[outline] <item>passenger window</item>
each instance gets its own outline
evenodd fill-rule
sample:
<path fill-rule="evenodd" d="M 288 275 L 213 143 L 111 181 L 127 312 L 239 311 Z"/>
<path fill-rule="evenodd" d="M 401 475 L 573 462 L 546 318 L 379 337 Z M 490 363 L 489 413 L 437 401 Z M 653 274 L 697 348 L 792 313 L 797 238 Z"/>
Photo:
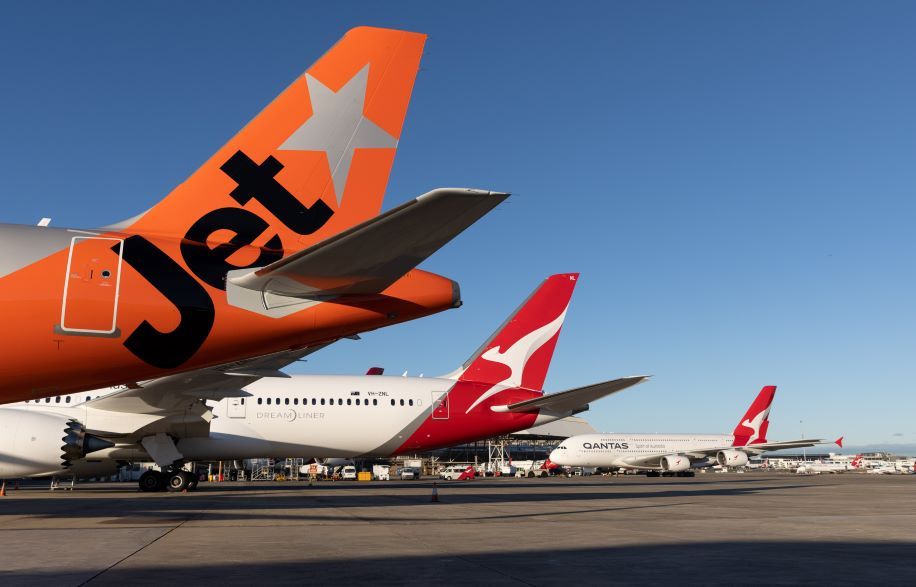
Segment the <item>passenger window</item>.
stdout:
<path fill-rule="evenodd" d="M 323 398 L 321 398 L 320 403 L 320 405 L 324 406 L 325 404 L 325 399 Z"/>
<path fill-rule="evenodd" d="M 373 406 L 377 406 L 378 404 L 378 400 L 376 399 L 371 400 L 373 401 Z"/>
<path fill-rule="evenodd" d="M 286 404 L 284 405 L 289 405 L 289 402 L 290 404 L 289 398 L 285 398 L 284 402 Z"/>
<path fill-rule="evenodd" d="M 409 400 L 409 405 L 412 406 L 414 405 L 414 400 L 412 399 Z"/>
<path fill-rule="evenodd" d="M 311 401 L 311 405 L 315 406 L 317 402 L 316 398 L 312 398 Z"/>
<path fill-rule="evenodd" d="M 258 405 L 261 405 L 262 403 L 262 398 L 259 397 L 257 401 Z"/>
<path fill-rule="evenodd" d="M 271 398 L 266 398 L 266 401 L 267 405 L 271 405 Z"/>
<path fill-rule="evenodd" d="M 71 399 L 71 397 L 69 396 L 67 396 L 65 401 L 67 402 L 65 403 L 70 403 Z"/>
<path fill-rule="evenodd" d="M 55 399 L 55 403 L 60 403 L 60 396 L 56 396 Z"/>
<path fill-rule="evenodd" d="M 338 405 L 343 405 L 343 400 L 342 398 L 338 398 Z"/>
<path fill-rule="evenodd" d="M 391 406 L 395 406 L 395 402 L 396 403 L 394 399 L 392 399 L 390 400 Z"/>
<path fill-rule="evenodd" d="M 346 401 L 346 402 L 348 406 L 351 405 L 351 399 L 348 398 Z"/>
<path fill-rule="evenodd" d="M 241 398 L 241 402 L 240 400 L 241 405 L 245 405 L 245 398 Z"/>
<path fill-rule="evenodd" d="M 400 405 L 403 406 L 405 405 L 405 402 L 402 398 L 400 401 Z"/>
<path fill-rule="evenodd" d="M 298 405 L 298 398 L 294 398 L 293 401 L 294 405 Z"/>

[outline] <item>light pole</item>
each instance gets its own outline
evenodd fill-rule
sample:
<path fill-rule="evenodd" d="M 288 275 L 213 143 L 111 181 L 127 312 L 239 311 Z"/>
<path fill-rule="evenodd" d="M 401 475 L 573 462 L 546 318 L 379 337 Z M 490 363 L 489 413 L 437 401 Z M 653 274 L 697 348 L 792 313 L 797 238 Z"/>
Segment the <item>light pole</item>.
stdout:
<path fill-rule="evenodd" d="M 803 439 L 805 438 L 804 433 L 803 420 L 800 420 L 801 438 Z M 803 461 L 807 461 L 806 453 L 806 449 L 804 446 L 803 448 Z"/>

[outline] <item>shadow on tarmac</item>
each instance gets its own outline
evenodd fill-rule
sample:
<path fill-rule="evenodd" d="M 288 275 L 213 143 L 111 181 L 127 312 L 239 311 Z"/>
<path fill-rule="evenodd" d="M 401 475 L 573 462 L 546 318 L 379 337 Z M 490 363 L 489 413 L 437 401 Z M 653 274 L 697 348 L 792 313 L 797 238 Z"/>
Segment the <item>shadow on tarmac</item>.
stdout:
<path fill-rule="evenodd" d="M 47 489 L 21 489 L 0 500 L 0 520 L 9 515 L 53 518 L 112 518 L 99 523 L 119 526 L 174 523 L 189 519 L 197 521 L 279 520 L 290 521 L 352 519 L 355 514 L 335 515 L 334 510 L 399 507 L 429 507 L 432 482 L 421 481 L 389 484 L 323 483 L 312 489 L 303 484 L 225 484 L 201 485 L 201 489 L 190 494 L 167 493 L 147 494 L 127 490 L 127 485 L 81 486 L 74 492 L 56 492 L 48 496 L 34 494 Z M 521 514 L 506 515 L 489 511 L 469 516 L 467 511 L 461 510 L 461 520 L 493 520 L 673 506 L 689 504 L 692 497 L 757 495 L 772 491 L 806 489 L 815 486 L 802 484 L 772 484 L 758 483 L 752 486 L 743 479 L 717 483 L 713 488 L 706 482 L 674 483 L 628 483 L 619 485 L 595 483 L 553 485 L 548 481 L 535 485 L 530 482 L 472 483 L 439 483 L 440 500 L 451 505 L 468 506 L 493 504 L 534 503 L 569 504 L 569 510 L 542 512 L 531 510 Z M 385 516 L 372 515 L 371 520 L 385 522 L 436 521 L 443 518 L 429 510 L 428 517 L 419 511 L 412 511 L 403 515 Z M 630 500 L 637 502 L 596 509 L 588 502 Z M 676 499 L 675 503 L 652 504 L 659 500 Z M 576 486 L 583 491 L 568 491 Z M 646 485 L 650 485 L 656 490 L 647 490 Z M 374 490 L 368 496 L 364 490 Z"/>
<path fill-rule="evenodd" d="M 154 567 L 133 564 L 105 569 L 88 580 L 81 576 L 76 583 L 92 585 L 134 585 L 193 584 L 248 585 L 353 584 L 360 582 L 375 585 L 513 585 L 552 585 L 572 582 L 577 585 L 645 584 L 650 585 L 787 585 L 801 584 L 858 585 L 867 584 L 912 585 L 916 564 L 913 543 L 773 541 L 762 542 L 732 541 L 573 549 L 530 550 L 430 555 L 369 557 L 356 550 L 344 553 L 345 558 L 321 561 L 304 555 L 302 562 L 258 562 L 259 553 L 251 552 L 251 562 L 215 561 L 198 564 L 196 559 L 157 562 Z M 5 584 L 50 584 L 65 578 L 60 575 L 38 571 L 0 573 Z"/>

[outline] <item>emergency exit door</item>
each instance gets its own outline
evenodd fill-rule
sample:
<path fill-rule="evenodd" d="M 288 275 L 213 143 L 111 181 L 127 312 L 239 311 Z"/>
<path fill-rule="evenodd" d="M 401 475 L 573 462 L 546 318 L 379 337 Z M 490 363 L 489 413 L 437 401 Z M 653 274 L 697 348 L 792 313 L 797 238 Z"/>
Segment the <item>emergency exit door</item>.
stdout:
<path fill-rule="evenodd" d="M 114 335 L 117 331 L 117 312 L 121 271 L 123 240 L 114 238 L 100 237 L 74 237 L 71 242 L 66 272 L 61 315 L 60 329 L 66 333 L 100 335 Z"/>
<path fill-rule="evenodd" d="M 231 418 L 245 418 L 246 412 L 245 398 L 228 398 L 228 406 L 227 415 Z"/>
<path fill-rule="evenodd" d="M 448 393 L 436 392 L 432 392 L 432 419 L 444 420 L 449 418 L 449 410 Z"/>

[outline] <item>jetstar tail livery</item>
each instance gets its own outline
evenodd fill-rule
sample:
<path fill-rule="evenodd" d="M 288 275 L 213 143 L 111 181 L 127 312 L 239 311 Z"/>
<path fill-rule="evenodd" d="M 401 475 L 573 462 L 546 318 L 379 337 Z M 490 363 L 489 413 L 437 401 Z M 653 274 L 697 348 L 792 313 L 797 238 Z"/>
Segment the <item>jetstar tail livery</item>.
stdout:
<path fill-rule="evenodd" d="M 788 441 L 769 441 L 766 437 L 770 408 L 776 392 L 776 386 L 764 386 L 731 435 L 659 434 L 637 434 L 613 433 L 580 435 L 566 439 L 549 455 L 549 461 L 559 466 L 577 466 L 631 469 L 680 473 L 696 468 L 718 465 L 735 467 L 747 464 L 749 457 L 769 451 L 807 447 L 825 443 L 823 439 L 804 439 Z M 836 443 L 841 445 L 841 438 Z"/>
<path fill-rule="evenodd" d="M 424 34 L 360 27 L 350 32 L 167 197 L 139 216 L 94 231 L 0 224 L 0 325 L 3 343 L 0 366 L 0 403 L 131 382 L 305 346 L 424 316 L 461 305 L 456 283 L 414 267 L 503 200 L 506 194 L 464 189 L 438 189 L 378 216 L 425 42 Z"/>
<path fill-rule="evenodd" d="M 549 277 L 459 370 L 439 378 L 381 376 L 284 376 L 276 370 L 307 352 L 286 353 L 155 380 L 130 389 L 92 394 L 47 398 L 0 409 L 0 477 L 61 473 L 83 474 L 93 466 L 113 468 L 117 460 L 156 460 L 169 474 L 150 474 L 140 483 L 144 490 L 160 489 L 167 480 L 171 489 L 185 488 L 181 473 L 171 468 L 192 460 L 267 457 L 335 457 L 382 456 L 433 449 L 521 430 L 587 410 L 590 402 L 645 381 L 645 376 L 630 377 L 547 395 L 541 390 L 578 275 L 564 274 Z"/>

